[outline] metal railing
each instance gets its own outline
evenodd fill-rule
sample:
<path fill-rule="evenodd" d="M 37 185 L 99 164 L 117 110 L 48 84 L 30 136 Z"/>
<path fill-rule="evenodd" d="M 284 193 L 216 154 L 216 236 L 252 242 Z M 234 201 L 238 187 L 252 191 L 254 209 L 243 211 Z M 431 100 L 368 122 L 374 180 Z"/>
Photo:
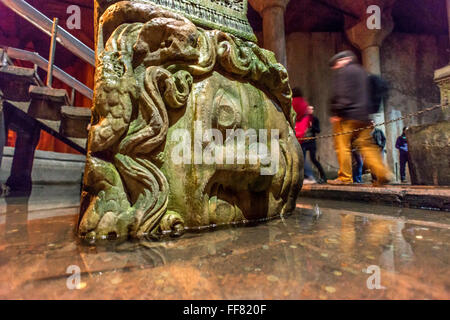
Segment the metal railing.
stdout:
<path fill-rule="evenodd" d="M 25 1 L 21 0 L 0 0 L 3 4 L 44 32 L 50 36 L 52 36 L 53 21 Z M 58 26 L 57 33 L 58 35 L 56 39 L 60 44 L 77 56 L 93 66 L 95 66 L 95 54 L 93 50 L 88 47 L 64 29 Z"/>
<path fill-rule="evenodd" d="M 44 58 L 37 53 L 19 49 L 7 47 L 3 49 L 8 57 L 19 60 L 31 62 L 47 72 L 49 62 Z M 89 99 L 93 100 L 93 91 L 88 87 L 59 68 L 57 66 L 53 66 L 53 72 L 54 76 Z"/>

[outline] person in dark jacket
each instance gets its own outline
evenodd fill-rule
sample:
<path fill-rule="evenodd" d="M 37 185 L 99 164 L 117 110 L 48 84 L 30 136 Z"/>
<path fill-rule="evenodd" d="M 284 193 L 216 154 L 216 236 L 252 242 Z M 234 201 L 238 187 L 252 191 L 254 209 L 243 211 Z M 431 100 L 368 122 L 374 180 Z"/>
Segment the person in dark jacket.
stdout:
<path fill-rule="evenodd" d="M 331 184 L 349 184 L 353 183 L 352 171 L 352 161 L 351 152 L 353 144 L 362 156 L 368 168 L 378 177 L 377 181 L 377 185 L 381 185 L 389 182 L 392 178 L 392 174 L 385 165 L 382 158 L 378 147 L 374 142 L 372 135 L 372 129 L 368 128 L 371 124 L 369 118 L 372 109 L 370 108 L 369 83 L 368 73 L 357 63 L 356 55 L 349 51 L 344 51 L 334 56 L 330 61 L 330 67 L 334 70 L 330 111 L 332 115 L 330 120 L 333 125 L 335 135 L 335 145 L 338 161 L 340 166 L 337 180 L 327 181 Z M 352 132 L 351 134 L 343 134 L 341 133 Z"/>
<path fill-rule="evenodd" d="M 317 159 L 316 155 L 317 147 L 315 139 L 307 140 L 300 141 L 304 156 L 305 160 L 307 152 L 309 152 L 311 162 L 315 165 L 319 172 L 321 178 L 317 181 L 322 184 L 327 181 L 325 172 L 324 172 L 323 168 L 320 163 Z M 321 133 L 319 119 L 313 115 L 314 111 L 314 106 L 308 106 L 307 111 L 305 116 L 308 120 L 308 128 L 306 131 L 304 138 L 315 138 L 317 134 Z"/>
<path fill-rule="evenodd" d="M 401 181 L 402 183 L 406 183 L 406 163 L 410 164 L 409 163 L 408 142 L 407 144 L 406 132 L 407 128 L 406 126 L 403 130 L 402 135 L 397 138 L 396 144 L 396 148 L 399 150 L 400 154 L 400 169 Z"/>
<path fill-rule="evenodd" d="M 382 153 L 386 152 L 385 151 L 386 142 L 386 138 L 382 130 L 375 127 L 372 133 L 372 136 L 376 144 L 379 148 Z M 372 125 L 374 125 L 374 123 L 372 120 Z"/>

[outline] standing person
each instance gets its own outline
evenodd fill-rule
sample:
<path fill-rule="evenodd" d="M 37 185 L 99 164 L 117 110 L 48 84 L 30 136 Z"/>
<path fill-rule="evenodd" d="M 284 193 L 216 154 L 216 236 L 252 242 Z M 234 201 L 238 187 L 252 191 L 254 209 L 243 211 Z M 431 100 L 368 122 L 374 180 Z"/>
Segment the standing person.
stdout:
<path fill-rule="evenodd" d="M 396 148 L 399 149 L 400 153 L 400 169 L 401 181 L 402 183 L 406 183 L 406 164 L 408 161 L 408 169 L 409 167 L 409 160 L 408 145 L 407 141 L 406 134 L 407 127 L 404 127 L 403 130 L 402 135 L 397 138 L 396 144 Z"/>
<path fill-rule="evenodd" d="M 384 159 L 385 148 L 386 144 L 386 138 L 382 130 L 376 127 L 374 121 L 371 121 L 372 126 L 373 124 L 374 129 L 372 133 L 372 138 L 373 136 L 374 141 L 378 147 L 379 147 L 382 158 Z M 373 173 L 371 173 L 372 177 L 372 180 L 374 183 L 377 179 L 376 175 Z"/>
<path fill-rule="evenodd" d="M 372 136 L 376 144 L 379 148 L 381 152 L 382 156 L 385 152 L 386 140 L 386 138 L 382 130 L 376 127 L 375 126 L 375 122 L 373 121 L 371 121 L 371 123 L 374 128 L 372 134 Z"/>
<path fill-rule="evenodd" d="M 388 183 L 392 178 L 392 174 L 385 166 L 378 147 L 374 142 L 370 125 L 369 114 L 372 112 L 370 100 L 369 85 L 369 77 L 365 70 L 357 63 L 355 55 L 350 51 L 344 51 L 334 56 L 330 61 L 330 66 L 334 72 L 331 102 L 331 112 L 332 116 L 330 120 L 333 125 L 334 134 L 338 134 L 335 138 L 335 147 L 340 168 L 337 179 L 328 182 L 331 184 L 350 184 L 353 182 L 352 175 L 352 160 L 351 156 L 352 142 L 358 151 L 362 156 L 368 168 L 378 177 L 376 185 L 380 185 Z M 353 132 L 350 134 L 341 134 L 341 133 Z"/>
<path fill-rule="evenodd" d="M 303 93 L 299 87 L 292 88 L 293 98 L 293 108 L 297 115 L 296 120 L 295 130 L 296 136 L 301 145 L 303 139 L 308 129 L 310 122 L 309 118 L 305 117 L 308 109 L 308 104 L 303 97 Z M 312 184 L 316 182 L 313 176 L 312 168 L 304 157 L 304 184 Z"/>
<path fill-rule="evenodd" d="M 320 123 L 318 118 L 314 116 L 314 107 L 308 105 L 306 115 L 303 117 L 307 117 L 309 122 L 307 131 L 306 132 L 304 138 L 315 138 L 308 140 L 302 140 L 300 141 L 304 156 L 306 159 L 306 153 L 309 151 L 310 160 L 315 166 L 318 170 L 321 177 L 318 179 L 318 183 L 322 184 L 326 182 L 327 180 L 324 170 L 320 163 L 317 159 L 316 154 L 317 148 L 315 136 L 321 132 L 320 127 Z"/>

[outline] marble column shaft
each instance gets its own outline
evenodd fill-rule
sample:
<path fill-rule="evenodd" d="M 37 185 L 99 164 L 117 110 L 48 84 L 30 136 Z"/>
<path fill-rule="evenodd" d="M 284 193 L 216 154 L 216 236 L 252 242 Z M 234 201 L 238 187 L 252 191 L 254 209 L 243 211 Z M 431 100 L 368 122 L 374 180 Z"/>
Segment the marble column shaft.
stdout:
<path fill-rule="evenodd" d="M 285 21 L 284 16 L 287 4 L 291 0 L 251 0 L 249 1 L 252 6 L 261 16 L 263 20 L 263 46 L 264 48 L 274 52 L 278 61 L 285 66 L 287 65 L 286 48 L 285 25 Z"/>
<path fill-rule="evenodd" d="M 449 33 L 449 39 L 450 37 L 450 0 L 446 0 L 447 8 L 448 25 L 449 31 L 448 29 Z"/>
<path fill-rule="evenodd" d="M 361 51 L 362 57 L 362 63 L 368 73 L 377 75 L 381 75 L 381 64 L 380 49 L 384 40 L 392 31 L 394 27 L 394 23 L 391 15 L 390 8 L 384 12 L 382 12 L 381 23 L 381 29 L 369 29 L 367 25 L 367 17 L 365 16 L 354 26 L 346 30 L 347 37 L 352 44 Z M 380 111 L 372 116 L 375 123 L 384 123 L 386 120 L 384 104 L 382 104 Z M 392 143 L 394 143 L 392 139 L 389 139 L 385 125 L 377 127 L 384 132 L 387 137 L 387 142 L 386 149 L 396 153 L 395 149 Z M 395 156 L 391 154 L 389 160 L 385 159 L 392 168 L 394 168 Z"/>

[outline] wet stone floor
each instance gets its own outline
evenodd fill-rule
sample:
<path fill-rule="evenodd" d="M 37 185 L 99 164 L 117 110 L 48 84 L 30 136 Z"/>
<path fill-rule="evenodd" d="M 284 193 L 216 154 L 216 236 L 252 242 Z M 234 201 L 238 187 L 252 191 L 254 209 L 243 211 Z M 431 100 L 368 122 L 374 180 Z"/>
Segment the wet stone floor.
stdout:
<path fill-rule="evenodd" d="M 68 200 L 67 207 L 57 201 L 28 204 L 23 200 L 0 202 L 0 299 L 450 299 L 449 247 L 450 241 L 450 213 L 371 205 L 362 203 L 308 199 L 299 199 L 295 212 L 288 217 L 252 226 L 225 228 L 211 232 L 187 234 L 180 238 L 161 242 L 126 242 L 119 245 L 101 246 L 80 245 L 74 234 L 78 207 Z M 79 268 L 81 272 L 78 285 L 69 272 Z"/>

